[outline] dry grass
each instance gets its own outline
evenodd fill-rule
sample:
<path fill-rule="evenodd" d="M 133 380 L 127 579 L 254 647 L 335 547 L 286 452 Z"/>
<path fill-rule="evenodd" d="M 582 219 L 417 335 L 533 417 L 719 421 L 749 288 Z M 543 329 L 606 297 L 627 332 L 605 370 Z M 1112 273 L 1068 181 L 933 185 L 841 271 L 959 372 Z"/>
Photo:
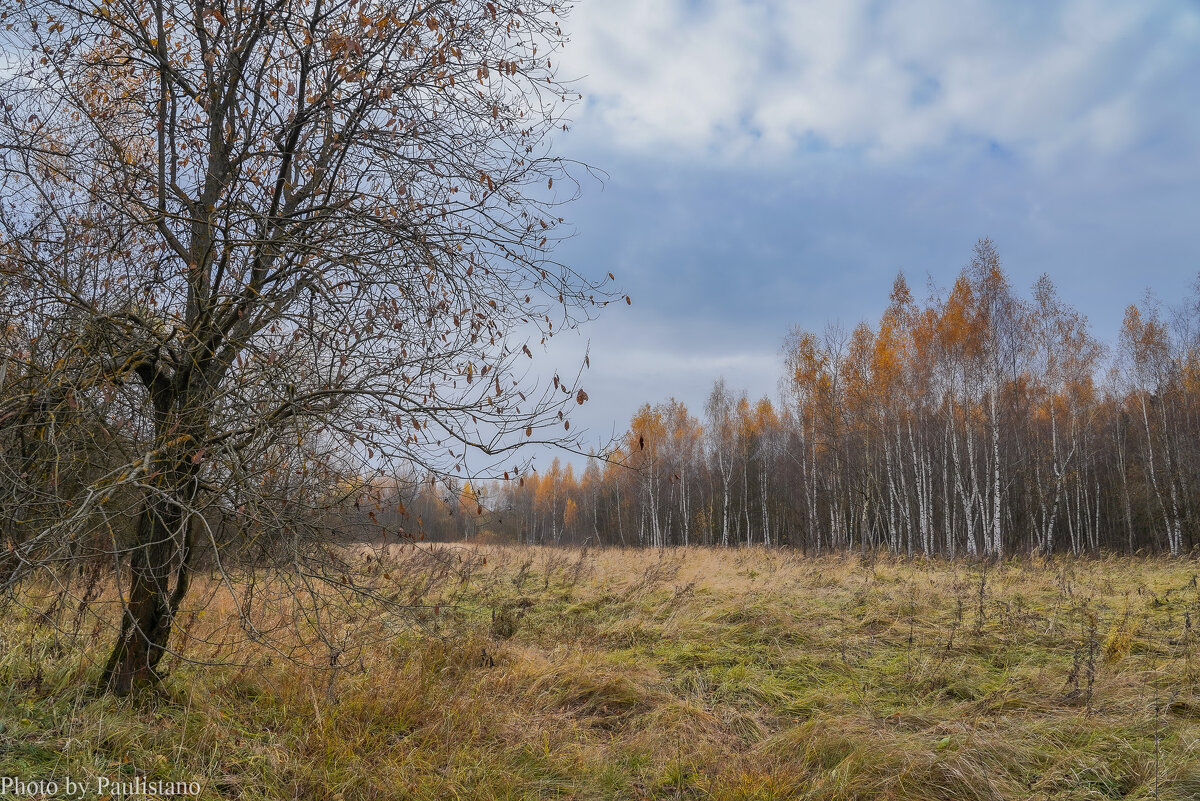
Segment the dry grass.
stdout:
<path fill-rule="evenodd" d="M 220 655 L 240 654 L 250 667 L 211 669 L 179 662 L 159 694 L 124 702 L 86 692 L 98 650 L 78 649 L 25 613 L 13 611 L 0 624 L 0 775 L 42 777 L 140 776 L 201 782 L 205 798 L 478 799 L 1189 799 L 1200 798 L 1200 596 L 1194 562 L 1120 559 L 1018 561 L 990 566 L 837 556 L 808 559 L 787 552 L 758 550 L 578 551 L 490 547 L 462 551 L 461 571 L 430 571 L 428 554 L 395 554 L 384 566 L 422 624 L 397 628 L 380 619 L 356 632 L 378 637 L 332 676 L 226 642 Z M 218 599 L 204 617 L 191 619 L 191 658 L 212 657 L 236 612 Z"/>

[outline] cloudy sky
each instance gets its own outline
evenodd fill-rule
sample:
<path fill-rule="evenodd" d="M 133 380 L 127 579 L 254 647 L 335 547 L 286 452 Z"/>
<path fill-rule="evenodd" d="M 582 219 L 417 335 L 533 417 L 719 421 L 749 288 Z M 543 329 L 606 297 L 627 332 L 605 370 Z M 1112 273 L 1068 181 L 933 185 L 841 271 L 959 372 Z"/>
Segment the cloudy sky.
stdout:
<path fill-rule="evenodd" d="M 1168 303 L 1186 293 L 1200 268 L 1200 3 L 1191 2 L 1037 2 L 720 0 L 582 0 L 568 20 L 573 42 L 559 60 L 585 97 L 558 151 L 605 170 L 604 184 L 590 183 L 569 214 L 579 233 L 560 249 L 559 256 L 598 277 L 611 270 L 635 301 L 605 314 L 576 340 L 557 341 L 552 355 L 567 362 L 591 340 L 590 401 L 575 417 L 598 439 L 624 429 L 637 405 L 676 396 L 700 414 L 706 393 L 718 375 L 755 396 L 776 394 L 781 339 L 793 324 L 812 329 L 878 319 L 897 270 L 923 295 L 927 282 L 949 286 L 981 236 L 995 240 L 1014 285 L 1023 290 L 1046 271 L 1064 298 L 1090 317 L 1096 335 L 1112 340 L 1124 307 L 1152 289 Z"/>

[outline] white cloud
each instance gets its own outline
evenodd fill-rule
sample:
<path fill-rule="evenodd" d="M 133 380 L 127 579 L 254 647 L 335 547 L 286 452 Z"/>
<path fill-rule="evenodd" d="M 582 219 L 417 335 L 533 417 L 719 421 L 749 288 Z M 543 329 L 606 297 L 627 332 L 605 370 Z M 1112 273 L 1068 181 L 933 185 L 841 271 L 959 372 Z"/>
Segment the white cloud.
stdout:
<path fill-rule="evenodd" d="M 794 0 L 584 0 L 570 20 L 573 40 L 560 60 L 567 73 L 581 76 L 586 105 L 578 111 L 577 132 L 629 150 L 734 157 L 780 157 L 808 147 L 856 149 L 882 161 L 917 155 L 958 140 L 998 146 L 1046 162 L 1080 149 L 1103 154 L 1119 153 L 1162 122 L 1163 109 L 1143 100 L 1158 84 L 1187 81 L 1200 43 L 1200 8 L 1191 4 L 1110 2 L 998 3 L 975 0 L 925 0 L 882 4 L 868 0 L 817 2 Z"/>

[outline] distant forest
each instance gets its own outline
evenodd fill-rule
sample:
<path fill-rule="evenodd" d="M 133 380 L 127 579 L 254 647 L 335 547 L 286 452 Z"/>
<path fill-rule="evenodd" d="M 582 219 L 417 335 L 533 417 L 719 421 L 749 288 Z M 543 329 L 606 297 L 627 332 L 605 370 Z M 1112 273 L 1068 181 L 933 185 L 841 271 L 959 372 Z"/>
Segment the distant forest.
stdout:
<path fill-rule="evenodd" d="M 640 407 L 615 454 L 590 460 L 580 476 L 556 459 L 549 469 L 506 482 L 424 486 L 408 495 L 406 520 L 424 536 L 554 544 L 641 545 L 783 545 L 813 551 L 880 548 L 907 555 L 1005 555 L 1021 553 L 1118 551 L 1187 554 L 1200 544 L 1200 279 L 1191 296 L 1165 310 L 1153 304 L 1128 305 L 1116 344 L 1107 345 L 1092 337 L 1086 318 L 1059 297 L 1048 275 L 1037 280 L 1026 297 L 1014 292 L 993 243 L 983 239 L 950 290 L 917 301 L 902 274 L 896 278 L 883 318 L 847 332 L 836 325 L 817 332 L 794 329 L 785 340 L 780 399 L 751 399 L 717 380 L 704 408 L 694 413 L 676 400 Z"/>

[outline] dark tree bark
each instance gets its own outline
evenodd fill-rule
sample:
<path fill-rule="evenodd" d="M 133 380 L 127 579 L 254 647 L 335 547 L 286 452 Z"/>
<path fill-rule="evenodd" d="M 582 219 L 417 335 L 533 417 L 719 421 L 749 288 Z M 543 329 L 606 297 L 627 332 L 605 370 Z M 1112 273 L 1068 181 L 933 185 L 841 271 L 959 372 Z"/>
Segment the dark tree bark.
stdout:
<path fill-rule="evenodd" d="M 140 515 L 136 528 L 137 544 L 130 553 L 122 625 L 100 680 L 104 687 L 118 695 L 125 695 L 137 688 L 156 683 L 159 677 L 158 666 L 168 647 L 173 621 L 186 592 L 190 576 L 191 528 L 175 502 L 149 500 Z"/>

